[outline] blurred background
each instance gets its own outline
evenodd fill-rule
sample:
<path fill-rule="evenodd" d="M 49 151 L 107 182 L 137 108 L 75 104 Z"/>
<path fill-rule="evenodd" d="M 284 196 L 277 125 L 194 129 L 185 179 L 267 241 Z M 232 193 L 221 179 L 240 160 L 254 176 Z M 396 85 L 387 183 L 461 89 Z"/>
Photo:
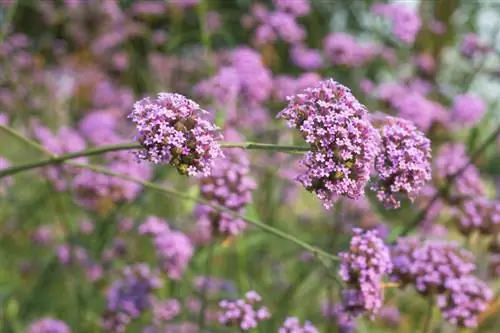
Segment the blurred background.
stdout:
<path fill-rule="evenodd" d="M 347 86 L 372 114 L 380 112 L 410 120 L 431 139 L 433 151 L 433 178 L 413 203 L 405 201 L 400 209 L 385 209 L 370 192 L 363 200 L 342 199 L 330 210 L 293 180 L 300 173 L 299 156 L 259 151 L 244 152 L 240 180 L 256 183 L 243 190 L 248 199 L 236 210 L 245 216 L 277 228 L 335 255 L 348 247 L 352 228 L 375 229 L 389 242 L 404 231 L 428 238 L 452 240 L 475 255 L 478 276 L 489 284 L 496 297 L 479 318 L 478 328 L 459 328 L 433 309 L 431 328 L 423 328 L 423 318 L 429 318 L 429 301 L 412 288 L 386 287 L 384 310 L 373 320 L 362 317 L 351 323 L 334 310 L 338 302 L 337 263 L 318 263 L 311 254 L 293 244 L 249 225 L 236 236 L 210 233 L 200 227 L 204 205 L 174 197 L 120 178 L 61 164 L 0 178 L 0 333 L 131 332 L 237 332 L 242 329 L 218 323 L 219 300 L 243 298 L 247 291 L 256 290 L 272 316 L 252 332 L 276 332 L 288 316 L 311 321 L 319 332 L 496 332 L 500 322 L 499 309 L 500 241 L 497 228 L 477 230 L 466 225 L 470 214 L 482 221 L 495 220 L 500 211 L 497 199 L 500 184 L 499 139 L 491 136 L 500 124 L 500 1 L 439 0 L 435 1 L 305 0 L 72 0 L 60 1 L 0 0 L 0 123 L 30 140 L 30 144 L 0 129 L 0 169 L 47 158 L 33 142 L 56 155 L 102 146 L 132 142 L 136 133 L 128 117 L 136 100 L 162 92 L 178 92 L 198 102 L 225 135 L 225 140 L 302 145 L 304 140 L 275 116 L 287 105 L 286 98 L 329 77 Z M 172 167 L 138 164 L 129 152 L 120 151 L 76 160 L 174 189 L 193 198 L 208 198 L 197 179 L 180 176 Z M 426 206 L 448 178 L 465 160 L 472 163 L 458 182 L 473 195 L 498 206 L 493 211 L 469 213 L 467 200 L 445 193 Z M 126 315 L 118 312 L 116 303 L 126 298 L 133 307 Z M 423 208 L 427 213 L 408 229 Z"/>

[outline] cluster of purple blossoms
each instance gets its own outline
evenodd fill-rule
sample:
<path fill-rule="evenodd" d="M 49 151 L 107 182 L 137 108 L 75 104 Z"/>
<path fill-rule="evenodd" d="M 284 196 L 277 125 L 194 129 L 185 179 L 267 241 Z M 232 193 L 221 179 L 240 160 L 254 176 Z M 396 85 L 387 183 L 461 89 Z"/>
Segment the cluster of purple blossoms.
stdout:
<path fill-rule="evenodd" d="M 219 304 L 222 311 L 219 317 L 219 322 L 224 325 L 229 326 L 234 326 L 244 331 L 248 331 L 257 327 L 259 322 L 270 318 L 270 314 L 267 308 L 264 305 L 257 309 L 256 307 L 261 300 L 261 297 L 254 291 L 250 291 L 245 294 L 245 298 L 233 301 L 231 300 L 222 300 Z"/>
<path fill-rule="evenodd" d="M 324 52 L 332 64 L 355 67 L 362 65 L 374 58 L 380 51 L 377 47 L 368 45 L 362 45 L 351 35 L 344 33 L 331 33 L 324 39 Z"/>
<path fill-rule="evenodd" d="M 372 317 L 379 311 L 383 304 L 383 298 L 382 281 L 383 277 L 391 272 L 392 266 L 389 249 L 378 236 L 376 231 L 372 230 L 366 231 L 356 228 L 352 239 L 351 239 L 349 251 L 339 253 L 341 264 L 339 273 L 341 277 L 348 285 L 348 289 L 344 291 L 343 303 L 346 310 L 355 316 L 364 312 L 368 311 Z"/>
<path fill-rule="evenodd" d="M 283 324 L 283 326 L 279 328 L 278 333 L 319 333 L 319 332 L 309 321 L 305 321 L 304 325 L 301 325 L 300 320 L 296 317 L 288 317 Z"/>
<path fill-rule="evenodd" d="M 480 314 L 487 309 L 489 303 L 493 298 L 493 293 L 486 283 L 474 276 L 470 275 L 454 279 L 447 280 L 445 284 L 448 293 L 437 296 L 437 302 L 438 306 L 442 312 L 444 319 L 454 325 L 471 328 L 477 327 L 478 324 L 477 319 Z"/>
<path fill-rule="evenodd" d="M 398 196 L 405 195 L 412 201 L 425 183 L 431 179 L 431 144 L 429 139 L 410 122 L 405 120 L 391 117 L 387 117 L 384 124 L 380 130 L 382 151 L 375 159 L 375 169 L 378 175 L 378 181 L 372 185 L 372 189 L 376 191 L 378 199 L 388 207 L 393 207 L 397 208 L 401 205 Z"/>
<path fill-rule="evenodd" d="M 46 127 L 35 121 L 33 124 L 35 136 L 47 150 L 57 155 L 80 151 L 86 148 L 86 142 L 77 131 L 69 127 L 61 127 L 56 135 L 55 135 Z M 56 166 L 45 167 L 42 171 L 44 175 L 54 186 L 57 191 L 62 191 L 68 188 L 67 178 L 64 172 L 74 173 L 78 171 L 75 167 L 64 165 Z M 83 163 L 87 162 L 87 157 L 80 157 L 72 160 L 78 163 Z"/>
<path fill-rule="evenodd" d="M 62 321 L 50 318 L 42 318 L 32 323 L 29 327 L 27 332 L 30 333 L 71 333 L 71 329 L 69 328 L 67 324 Z"/>
<path fill-rule="evenodd" d="M 159 327 L 175 318 L 181 311 L 181 305 L 179 301 L 175 299 L 170 299 L 162 301 L 155 299 L 152 300 L 153 323 L 155 327 Z"/>
<path fill-rule="evenodd" d="M 301 163 L 308 170 L 298 177 L 298 181 L 308 190 L 316 194 L 319 199 L 323 201 L 325 207 L 329 208 L 337 197 L 342 195 L 355 199 L 364 196 L 364 188 L 369 179 L 370 173 L 375 157 L 379 151 L 379 144 L 380 138 L 378 133 L 368 120 L 366 108 L 356 100 L 348 88 L 331 79 L 329 79 L 288 98 L 289 105 L 277 115 L 278 117 L 287 120 L 289 126 L 297 129 L 311 146 L 311 150 L 307 152 Z"/>
<path fill-rule="evenodd" d="M 392 276 L 393 280 L 402 284 L 402 286 L 409 284 L 414 284 L 418 292 L 424 295 L 438 293 L 445 291 L 445 284 L 448 279 L 455 279 L 469 274 L 475 270 L 475 259 L 472 253 L 458 247 L 456 243 L 442 240 L 429 240 L 422 242 L 415 238 L 411 237 L 399 239 L 392 250 L 392 259 L 394 267 Z"/>
<path fill-rule="evenodd" d="M 492 292 L 484 282 L 472 275 L 476 267 L 474 256 L 469 252 L 458 247 L 455 243 L 441 240 L 427 240 L 422 242 L 415 237 L 399 238 L 392 250 L 393 270 L 392 279 L 403 287 L 409 284 L 413 284 L 418 292 L 423 295 L 437 295 L 437 304 L 442 311 L 445 319 L 453 324 L 464 327 L 475 327 L 477 323 L 477 316 L 486 309 L 488 303 L 492 298 Z"/>
<path fill-rule="evenodd" d="M 453 185 L 448 194 L 450 202 L 476 197 L 484 197 L 486 194 L 486 186 L 483 182 L 476 166 L 470 163 L 470 159 L 467 154 L 465 145 L 462 143 L 447 143 L 441 147 L 435 159 L 436 173 L 437 173 L 438 181 L 445 182 L 449 177 L 453 176 L 464 167 L 467 167 L 459 176 L 455 178 Z"/>
<path fill-rule="evenodd" d="M 181 278 L 190 260 L 194 253 L 194 248 L 189 238 L 184 233 L 177 231 L 171 229 L 167 222 L 156 216 L 149 216 L 139 228 L 139 234 L 148 234 L 152 236 L 156 251 L 160 261 L 160 268 L 165 271 L 171 279 L 177 280 Z"/>
<path fill-rule="evenodd" d="M 380 320 L 386 325 L 392 327 L 397 327 L 398 325 L 401 321 L 401 314 L 397 307 L 393 306 L 385 306 L 380 309 L 379 314 Z"/>
<path fill-rule="evenodd" d="M 317 84 L 321 81 L 321 77 L 319 74 L 312 72 L 307 72 L 295 77 L 284 75 L 278 75 L 274 77 L 273 92 L 274 98 L 281 102 L 286 101 L 287 97 L 296 94 L 300 92 L 308 87 L 313 86 Z"/>
<path fill-rule="evenodd" d="M 234 284 L 228 280 L 224 280 L 213 277 L 198 276 L 194 279 L 193 284 L 196 291 L 206 292 L 210 294 L 216 294 L 223 291 L 227 293 L 231 293 L 236 291 Z"/>
<path fill-rule="evenodd" d="M 124 267 L 124 275 L 123 279 L 118 280 L 113 283 L 107 294 L 107 310 L 103 319 L 103 329 L 107 332 L 111 332 L 124 333 L 132 320 L 140 316 L 143 312 L 151 307 L 153 290 L 161 287 L 161 281 L 157 273 L 151 270 L 147 264 L 137 264 L 136 265 Z"/>
<path fill-rule="evenodd" d="M 308 15 L 311 9 L 311 5 L 309 0 L 296 0 L 292 1 L 286 0 L 273 0 L 275 7 L 279 10 L 290 14 L 296 17 L 300 17 Z"/>
<path fill-rule="evenodd" d="M 200 179 L 200 193 L 201 197 L 208 201 L 227 208 L 239 214 L 243 214 L 246 206 L 252 202 L 252 192 L 256 187 L 256 183 L 250 176 L 249 162 L 244 151 L 233 150 L 223 159 L 217 160 L 217 168 L 213 170 L 211 176 Z M 241 218 L 235 217 L 230 213 L 220 211 L 208 205 L 202 204 L 196 206 L 195 210 L 195 214 L 197 218 L 197 229 L 209 240 L 213 236 L 220 235 L 224 236 L 233 235 L 237 235 L 246 229 L 247 225 Z"/>
<path fill-rule="evenodd" d="M 449 122 L 449 114 L 445 108 L 436 102 L 430 100 L 418 93 L 414 92 L 407 93 L 400 95 L 395 91 L 397 97 L 392 99 L 393 106 L 398 112 L 398 116 L 413 122 L 421 131 L 428 132 L 434 124 L 439 124 L 446 127 Z"/>
<path fill-rule="evenodd" d="M 13 182 L 13 181 L 12 177 L 5 177 L 1 179 L 0 180 L 0 196 L 2 196 L 6 195 L 8 187 L 12 186 Z M 6 159 L 0 156 L 0 170 L 8 168 L 10 164 L 9 163 Z"/>
<path fill-rule="evenodd" d="M 482 118 L 486 112 L 487 108 L 485 101 L 481 98 L 473 94 L 467 93 L 468 94 L 459 95 L 454 98 L 453 104 L 451 109 L 452 115 L 452 120 L 459 125 L 464 126 L 473 126 L 477 124 Z"/>
<path fill-rule="evenodd" d="M 194 176 L 200 174 L 208 176 L 211 171 L 214 159 L 224 156 L 216 140 L 221 137 L 217 132 L 217 127 L 199 116 L 207 111 L 203 111 L 197 103 L 179 94 L 171 93 L 159 93 L 155 99 L 147 97 L 135 103 L 133 110 L 129 117 L 136 125 L 138 132 L 137 139 L 144 148 L 137 153 L 138 159 L 149 161 L 154 164 L 167 163 L 175 167 L 179 173 Z"/>
<path fill-rule="evenodd" d="M 500 230 L 500 202 L 487 199 L 483 197 L 473 197 L 473 198 L 459 202 L 461 203 L 452 209 L 452 215 L 457 220 L 458 228 L 464 235 L 469 235 L 475 231 L 479 231 L 481 234 L 486 235 L 497 234 Z"/>
<path fill-rule="evenodd" d="M 290 51 L 290 57 L 293 63 L 300 68 L 304 70 L 315 70 L 319 68 L 323 65 L 323 59 L 321 53 L 316 49 L 311 49 L 304 45 L 296 44 Z"/>
<path fill-rule="evenodd" d="M 422 22 L 417 12 L 413 10 L 404 4 L 398 3 L 393 3 L 391 4 L 375 4 L 372 8 L 372 12 L 377 15 L 384 17 L 391 21 L 393 35 L 405 44 L 413 44 L 420 29 L 422 24 Z"/>
<path fill-rule="evenodd" d="M 471 59 L 479 55 L 483 55 L 488 52 L 492 50 L 492 48 L 487 46 L 484 42 L 482 42 L 478 34 L 473 33 L 469 33 L 464 36 L 462 41 L 460 45 L 460 53 L 465 57 Z"/>
<path fill-rule="evenodd" d="M 354 318 L 351 313 L 347 312 L 343 304 L 330 304 L 329 302 L 325 302 L 322 306 L 322 313 L 324 317 L 335 322 L 338 329 L 339 333 L 353 333 L 355 329 L 356 323 Z"/>

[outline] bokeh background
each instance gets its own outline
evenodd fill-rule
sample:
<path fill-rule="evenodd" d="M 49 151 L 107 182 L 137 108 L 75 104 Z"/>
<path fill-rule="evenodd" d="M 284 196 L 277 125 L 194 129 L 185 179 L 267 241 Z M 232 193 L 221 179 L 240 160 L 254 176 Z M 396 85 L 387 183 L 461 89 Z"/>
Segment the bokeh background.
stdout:
<path fill-rule="evenodd" d="M 468 170 L 464 187 L 478 188 L 482 198 L 496 203 L 500 183 L 499 140 L 494 137 L 485 144 L 500 124 L 500 3 L 492 0 L 381 1 L 359 0 L 86 0 L 47 1 L 0 0 L 0 123 L 32 141 L 28 142 L 0 129 L 0 168 L 28 163 L 48 157 L 33 142 L 54 153 L 62 154 L 99 146 L 132 142 L 136 133 L 128 117 L 136 100 L 162 92 L 178 92 L 198 102 L 225 134 L 225 140 L 302 145 L 304 140 L 275 116 L 286 106 L 286 97 L 329 77 L 349 87 L 371 113 L 381 112 L 409 119 L 431 139 L 433 151 L 433 178 L 414 202 L 405 201 L 400 209 L 385 209 L 370 192 L 363 200 L 342 199 L 330 210 L 293 180 L 300 172 L 297 155 L 262 151 L 248 151 L 248 179 L 255 181 L 251 202 L 240 210 L 245 216 L 268 224 L 335 255 L 348 247 L 352 228 L 374 229 L 391 242 L 419 216 L 421 221 L 406 231 L 428 238 L 450 239 L 475 254 L 478 275 L 498 294 L 500 269 L 498 229 L 487 233 L 465 231 L 457 215 L 462 205 L 443 194 L 423 217 L 419 214 L 446 179 L 446 166 L 459 166 L 481 148 Z M 429 301 L 411 288 L 386 287 L 384 311 L 372 321 L 364 316 L 348 327 L 329 309 L 338 302 L 337 263 L 321 263 L 298 246 L 252 226 L 233 237 L 216 237 L 200 233 L 196 201 L 170 196 L 124 179 L 58 164 L 0 179 L 0 333 L 63 333 L 68 328 L 73 332 L 115 332 L 102 326 L 112 315 L 112 292 L 123 279 L 128 265 L 146 264 L 158 273 L 163 286 L 148 291 L 132 287 L 130 299 L 154 295 L 156 304 L 145 304 L 126 327 L 127 332 L 239 332 L 239 328 L 222 326 L 217 319 L 220 300 L 242 298 L 249 289 L 257 291 L 271 314 L 254 332 L 275 332 L 290 315 L 312 322 L 320 332 L 425 332 L 423 320 L 429 317 Z M 103 166 L 114 172 L 149 181 L 195 198 L 200 196 L 200 181 L 180 175 L 171 166 L 138 164 L 129 152 L 121 151 L 76 160 Z M 447 322 L 436 308 L 431 309 L 432 325 L 427 332 L 497 332 L 500 306 L 496 295 L 474 329 L 463 329 Z M 159 227 L 168 224 L 172 232 L 162 249 L 140 228 L 148 222 Z M 61 321 L 52 332 L 35 326 L 43 317 Z M 481 221 L 495 219 L 493 211 L 477 215 Z"/>

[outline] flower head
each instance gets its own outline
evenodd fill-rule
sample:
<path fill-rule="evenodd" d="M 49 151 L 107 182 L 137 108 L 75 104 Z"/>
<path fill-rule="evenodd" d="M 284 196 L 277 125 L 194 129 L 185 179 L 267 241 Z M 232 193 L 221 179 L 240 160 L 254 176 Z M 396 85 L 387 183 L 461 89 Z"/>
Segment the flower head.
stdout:
<path fill-rule="evenodd" d="M 202 110 L 198 104 L 182 95 L 173 93 L 159 93 L 155 99 L 147 97 L 135 103 L 132 112 L 129 116 L 135 124 L 139 132 L 137 139 L 144 148 L 137 153 L 138 158 L 155 164 L 162 163 L 167 163 L 173 166 L 182 174 L 193 176 L 200 174 L 209 175 L 215 158 L 224 156 L 216 140 L 221 137 L 217 132 L 217 127 L 199 116 L 207 111 Z"/>
<path fill-rule="evenodd" d="M 34 322 L 30 325 L 28 329 L 28 333 L 71 333 L 71 329 L 67 325 L 67 324 L 62 321 L 50 318 L 43 318 Z"/>
<path fill-rule="evenodd" d="M 355 234 L 351 241 L 349 251 L 338 253 L 341 261 L 340 272 L 340 276 L 348 285 L 350 293 L 356 293 L 356 306 L 360 306 L 361 310 L 365 310 L 372 314 L 376 314 L 382 305 L 383 297 L 383 293 L 381 289 L 382 278 L 391 272 L 392 266 L 389 249 L 377 235 L 376 231 L 372 230 L 364 232 L 360 229 L 354 229 Z M 354 297 L 346 297 L 352 300 Z"/>
<path fill-rule="evenodd" d="M 453 102 L 452 109 L 451 109 L 453 121 L 461 125 L 472 126 L 476 125 L 481 119 L 484 115 L 487 109 L 486 104 L 483 99 L 475 95 L 469 93 L 465 94 L 456 96 Z"/>
<path fill-rule="evenodd" d="M 247 331 L 257 327 L 259 322 L 270 318 L 270 314 L 266 307 L 262 306 L 258 308 L 256 306 L 261 301 L 261 297 L 254 291 L 250 291 L 246 293 L 245 298 L 233 301 L 231 300 L 222 300 L 219 304 L 222 311 L 219 317 L 219 322 L 224 325 L 229 326 L 235 326 L 244 331 Z"/>
<path fill-rule="evenodd" d="M 328 209 L 340 194 L 355 199 L 364 195 L 364 188 L 369 179 L 370 172 L 375 157 L 379 151 L 378 145 L 380 138 L 377 132 L 368 120 L 366 108 L 354 97 L 348 88 L 331 79 L 319 83 L 311 88 L 306 89 L 301 93 L 288 98 L 289 105 L 277 115 L 278 117 L 287 120 L 290 127 L 295 127 L 311 146 L 311 150 L 307 152 L 301 162 L 307 171 L 298 177 L 298 181 L 308 190 L 316 194 Z"/>
<path fill-rule="evenodd" d="M 278 333 L 319 333 L 319 332 L 309 321 L 305 321 L 304 325 L 301 325 L 299 319 L 296 317 L 288 317 L 283 324 L 283 326 L 279 328 Z"/>
<path fill-rule="evenodd" d="M 431 147 L 430 140 L 410 122 L 405 120 L 391 117 L 387 117 L 386 122 L 380 130 L 382 141 L 382 152 L 375 158 L 375 169 L 378 174 L 379 179 L 372 187 L 377 193 L 377 198 L 390 207 L 399 207 L 400 203 L 398 196 L 405 195 L 412 201 L 425 183 L 431 179 Z"/>

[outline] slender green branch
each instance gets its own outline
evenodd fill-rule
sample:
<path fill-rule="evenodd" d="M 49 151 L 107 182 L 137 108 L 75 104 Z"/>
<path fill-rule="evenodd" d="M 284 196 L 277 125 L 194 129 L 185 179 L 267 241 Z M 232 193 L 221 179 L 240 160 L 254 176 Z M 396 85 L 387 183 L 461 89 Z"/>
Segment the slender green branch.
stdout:
<path fill-rule="evenodd" d="M 53 157 L 57 156 L 52 152 L 48 150 L 44 147 L 35 141 L 29 139 L 25 137 L 20 133 L 9 127 L 0 124 L 0 130 L 1 130 L 5 132 L 9 135 L 19 140 L 20 141 L 22 141 L 33 148 L 40 151 L 45 154 L 52 157 Z"/>
<path fill-rule="evenodd" d="M 57 156 L 48 151 L 37 143 L 24 137 L 18 133 L 11 129 L 0 125 L 0 129 L 2 129 L 33 147 L 46 153 L 51 154 L 52 158 L 27 163 L 0 170 L 0 178 L 21 172 L 54 164 L 59 164 L 65 161 L 81 157 L 85 157 L 103 154 L 109 152 L 127 150 L 140 149 L 141 145 L 136 142 L 118 144 L 96 147 L 80 151 Z M 290 153 L 307 151 L 310 148 L 298 146 L 277 145 L 262 143 L 244 142 L 238 143 L 222 142 L 220 146 L 226 149 L 239 148 L 249 150 L 261 150 L 279 152 L 286 152 Z"/>
<path fill-rule="evenodd" d="M 323 257 L 338 261 L 337 257 L 305 242 L 285 232 L 270 226 L 260 221 L 242 216 L 227 208 L 198 197 L 194 197 L 170 188 L 164 187 L 144 180 L 128 176 L 124 174 L 116 173 L 106 168 L 100 166 L 88 164 L 71 162 L 66 162 L 70 165 L 94 171 L 95 172 L 112 176 L 140 184 L 148 188 L 156 190 L 170 196 L 184 200 L 191 200 L 211 207 L 217 210 L 228 213 L 235 217 L 239 218 L 250 224 L 255 226 L 269 233 L 281 238 L 289 241 L 309 251 L 319 257 Z"/>

